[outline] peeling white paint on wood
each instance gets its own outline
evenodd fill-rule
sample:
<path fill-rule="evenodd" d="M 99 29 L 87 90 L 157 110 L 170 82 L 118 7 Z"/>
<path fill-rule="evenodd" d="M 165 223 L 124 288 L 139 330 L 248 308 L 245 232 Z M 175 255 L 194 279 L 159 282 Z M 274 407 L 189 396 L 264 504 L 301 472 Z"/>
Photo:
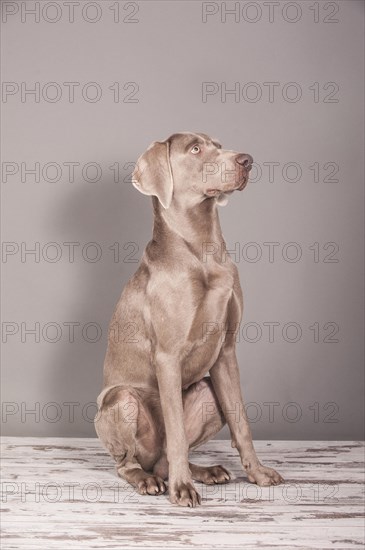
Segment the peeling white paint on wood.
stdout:
<path fill-rule="evenodd" d="M 229 441 L 211 441 L 192 453 L 189 460 L 202 465 L 222 464 L 235 476 L 229 484 L 211 487 L 195 482 L 202 497 L 202 506 L 194 509 L 180 508 L 169 503 L 167 494 L 156 497 L 138 495 L 131 486 L 116 476 L 113 462 L 97 439 L 55 438 L 7 438 L 2 439 L 2 550 L 19 549 L 88 549 L 167 548 L 236 549 L 275 548 L 279 550 L 296 549 L 364 549 L 364 445 L 359 442 L 275 441 L 254 443 L 262 463 L 278 470 L 287 482 L 283 485 L 263 489 L 247 482 L 236 450 L 231 448 Z"/>

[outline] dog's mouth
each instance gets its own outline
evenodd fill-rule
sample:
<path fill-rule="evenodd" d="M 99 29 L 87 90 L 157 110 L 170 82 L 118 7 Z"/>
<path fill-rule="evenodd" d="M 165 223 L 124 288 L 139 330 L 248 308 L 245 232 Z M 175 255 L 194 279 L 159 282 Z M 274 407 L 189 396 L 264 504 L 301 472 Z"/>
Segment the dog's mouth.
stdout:
<path fill-rule="evenodd" d="M 218 189 L 213 188 L 211 189 L 206 190 L 205 194 L 210 197 L 215 197 L 223 193 L 225 191 Z"/>
<path fill-rule="evenodd" d="M 248 174 L 246 177 L 245 175 L 242 181 L 242 182 L 237 189 L 237 190 L 242 191 L 246 186 L 248 182 Z"/>
<path fill-rule="evenodd" d="M 205 191 L 205 194 L 209 197 L 217 197 L 222 194 L 230 194 L 237 190 L 242 191 L 246 186 L 248 182 L 248 175 L 244 175 L 240 183 L 238 185 L 231 189 L 226 189 L 210 188 Z"/>

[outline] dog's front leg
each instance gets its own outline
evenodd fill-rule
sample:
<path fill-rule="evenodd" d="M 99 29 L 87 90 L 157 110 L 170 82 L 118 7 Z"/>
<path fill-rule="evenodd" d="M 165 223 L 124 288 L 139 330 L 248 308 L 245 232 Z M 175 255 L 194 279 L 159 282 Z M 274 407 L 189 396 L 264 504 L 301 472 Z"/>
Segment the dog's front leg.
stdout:
<path fill-rule="evenodd" d="M 162 411 L 164 420 L 166 437 L 166 454 L 169 466 L 169 497 L 171 502 L 183 506 L 195 507 L 197 504 L 201 504 L 201 497 L 194 487 L 188 460 L 188 454 L 189 448 L 185 432 L 183 416 L 182 386 L 180 364 L 169 356 L 159 354 L 156 369 Z"/>
<path fill-rule="evenodd" d="M 215 392 L 230 430 L 232 439 L 232 446 L 237 448 L 240 455 L 242 465 L 247 473 L 248 480 L 261 486 L 275 485 L 283 482 L 282 477 L 274 469 L 263 466 L 258 459 L 253 445 L 251 432 L 244 406 L 241 392 L 239 370 L 234 348 L 230 347 L 226 348 L 224 346 L 217 361 L 211 369 L 210 374 Z"/>

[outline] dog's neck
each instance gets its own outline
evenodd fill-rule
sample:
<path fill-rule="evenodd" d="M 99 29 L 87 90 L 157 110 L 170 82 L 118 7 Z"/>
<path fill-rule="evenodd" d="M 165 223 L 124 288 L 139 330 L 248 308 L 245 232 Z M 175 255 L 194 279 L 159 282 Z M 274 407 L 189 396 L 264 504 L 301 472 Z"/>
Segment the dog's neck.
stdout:
<path fill-rule="evenodd" d="M 207 199 L 191 207 L 187 207 L 175 200 L 168 209 L 164 209 L 156 197 L 153 197 L 154 220 L 153 237 L 153 241 L 159 248 L 171 251 L 178 246 L 188 246 L 191 251 L 199 258 L 204 256 L 207 252 L 212 259 L 216 259 L 221 256 L 222 246 L 225 250 L 225 244 L 220 225 L 216 202 L 214 198 Z M 212 253 L 219 250 L 219 254 Z"/>

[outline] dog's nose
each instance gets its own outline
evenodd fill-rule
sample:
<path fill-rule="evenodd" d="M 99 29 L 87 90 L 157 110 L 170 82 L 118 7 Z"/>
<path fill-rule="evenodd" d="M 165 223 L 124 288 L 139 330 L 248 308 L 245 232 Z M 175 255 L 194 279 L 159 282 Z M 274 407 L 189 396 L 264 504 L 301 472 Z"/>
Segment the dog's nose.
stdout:
<path fill-rule="evenodd" d="M 240 154 L 235 158 L 236 162 L 244 167 L 244 168 L 249 169 L 252 167 L 253 162 L 253 158 L 248 154 Z"/>

